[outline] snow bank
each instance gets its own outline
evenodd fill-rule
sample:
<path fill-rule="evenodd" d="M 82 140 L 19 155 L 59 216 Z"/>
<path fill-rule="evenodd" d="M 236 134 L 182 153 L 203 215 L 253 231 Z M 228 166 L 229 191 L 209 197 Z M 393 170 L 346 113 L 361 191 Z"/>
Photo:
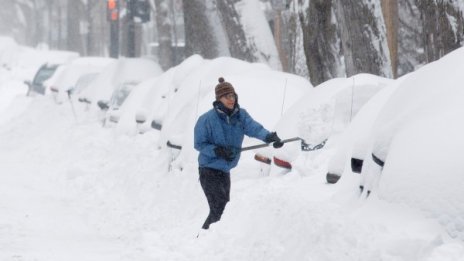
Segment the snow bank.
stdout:
<path fill-rule="evenodd" d="M 462 50 L 451 55 L 432 70 L 419 71 L 415 81 L 405 81 L 397 88 L 421 101 L 421 89 L 410 93 L 408 89 L 418 85 L 424 88 L 424 95 L 434 93 L 437 100 L 429 100 L 430 109 L 420 110 L 393 135 L 379 190 L 366 200 L 351 193 L 338 197 L 339 184 L 332 186 L 325 183 L 325 174 L 309 168 L 310 173 L 301 173 L 297 169 L 283 176 L 261 176 L 253 159 L 246 155 L 232 172 L 231 201 L 226 208 L 222 220 L 196 237 L 209 210 L 198 180 L 196 158 L 184 156 L 181 168 L 167 169 L 172 155 L 157 146 L 161 133 L 156 131 L 134 136 L 121 135 L 114 129 L 104 128 L 82 108 L 76 107 L 76 119 L 69 103 L 58 106 L 48 96 L 30 97 L 14 95 L 14 86 L 0 84 L 0 97 L 10 104 L 0 110 L 0 173 L 0 260 L 76 261 L 85 260 L 111 261 L 158 260 L 316 260 L 388 261 L 393 260 L 464 260 L 464 244 L 460 236 L 462 216 L 462 183 L 463 127 L 461 123 L 463 90 L 457 86 L 462 82 Z M 290 98 L 293 87 L 296 94 L 306 81 L 267 69 L 248 71 L 244 65 L 243 77 L 238 74 L 222 75 L 234 85 L 245 108 L 257 108 L 256 115 L 261 115 L 263 109 L 281 110 L 281 106 L 271 107 L 262 105 L 271 100 L 282 105 L 281 100 L 274 97 L 275 93 L 284 93 L 284 79 L 301 84 L 287 89 Z M 239 63 L 223 61 L 220 68 L 210 68 L 210 62 L 203 63 L 194 82 L 181 82 L 169 105 L 187 105 L 199 91 L 203 98 L 198 111 L 209 108 L 217 77 L 208 74 L 221 72 L 230 64 L 232 72 Z M 169 129 L 176 134 L 186 130 L 189 118 L 196 110 L 180 110 L 170 115 L 186 121 Z M 341 90 L 337 87 L 320 89 L 318 97 L 332 99 Z M 434 83 L 425 74 L 447 76 Z M 436 82 L 444 88 L 437 92 L 427 89 Z M 326 162 L 328 155 L 321 150 L 319 162 Z M 277 120 L 270 116 L 262 119 L 267 125 Z M 342 114 L 327 114 L 328 121 L 341 120 L 332 118 Z M 290 100 L 285 100 L 284 112 L 291 107 Z M 402 105 L 391 103 L 400 114 Z M 410 98 L 403 101 L 414 103 L 415 99 Z M 342 179 L 353 177 L 345 174 Z"/>
<path fill-rule="evenodd" d="M 464 124 L 459 120 L 464 112 L 462 100 L 464 93 L 460 83 L 464 82 L 464 48 L 460 48 L 438 61 L 428 65 L 413 73 L 401 84 L 384 109 L 383 114 L 379 117 L 379 121 L 388 122 L 387 126 L 392 132 L 384 136 L 383 132 L 378 133 L 378 138 L 374 152 L 386 157 L 387 162 L 382 175 L 379 196 L 388 200 L 405 203 L 425 211 L 431 216 L 438 219 L 447 229 L 450 234 L 464 240 L 464 205 L 461 200 L 464 196 L 462 188 L 464 181 L 462 174 L 464 170 L 463 162 L 459 155 L 463 155 L 464 142 L 463 133 Z"/>

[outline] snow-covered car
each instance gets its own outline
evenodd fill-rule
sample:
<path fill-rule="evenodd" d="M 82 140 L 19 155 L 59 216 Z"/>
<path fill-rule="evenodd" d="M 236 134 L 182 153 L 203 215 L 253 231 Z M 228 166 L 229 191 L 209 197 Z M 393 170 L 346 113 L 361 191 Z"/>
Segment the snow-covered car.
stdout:
<path fill-rule="evenodd" d="M 44 83 L 47 80 L 53 75 L 59 66 L 58 64 L 43 64 L 39 69 L 35 75 L 32 81 L 25 81 L 25 83 L 28 87 L 28 95 L 32 92 L 38 93 L 41 94 L 45 94 L 46 90 Z"/>
<path fill-rule="evenodd" d="M 404 80 L 406 76 L 392 82 L 389 84 L 367 102 L 355 116 L 350 124 L 343 133 L 341 133 L 337 139 L 337 144 L 335 150 L 335 152 L 328 163 L 328 169 L 326 179 L 328 183 L 335 183 L 339 180 L 346 168 L 351 168 L 352 171 L 356 173 L 360 173 L 365 155 L 372 145 L 371 133 L 375 121 L 380 111 L 390 97 L 397 89 L 399 84 Z"/>
<path fill-rule="evenodd" d="M 115 62 L 115 59 L 102 57 L 82 57 L 78 58 L 67 64 L 62 66 L 64 68 L 59 72 L 57 72 L 57 78 L 50 87 L 50 90 L 58 103 L 62 102 L 73 89 L 76 85 L 77 81 L 82 75 L 95 73 L 99 73 L 107 66 L 111 63 Z"/>
<path fill-rule="evenodd" d="M 200 55 L 192 55 L 177 66 L 171 68 L 156 79 L 153 80 L 154 88 L 150 89 L 145 98 L 141 103 L 140 109 L 137 112 L 137 118 L 144 118 L 147 120 L 140 126 L 140 130 L 148 130 L 152 128 L 157 130 L 161 130 L 168 111 L 170 107 L 170 102 L 182 86 L 181 86 L 185 79 L 193 72 L 197 70 L 205 64 L 209 63 L 211 61 L 203 59 Z"/>
<path fill-rule="evenodd" d="M 97 108 L 97 103 L 100 101 L 108 103 L 115 89 L 126 83 L 137 84 L 145 80 L 159 75 L 163 72 L 159 64 L 151 60 L 143 58 L 125 58 L 123 59 L 119 59 L 105 67 L 95 80 L 92 81 L 86 89 L 81 92 L 78 96 L 79 101 L 94 105 L 93 108 Z"/>
<path fill-rule="evenodd" d="M 422 211 L 442 224 L 453 237 L 464 238 L 464 222 L 461 217 L 464 213 L 464 207 L 461 200 L 464 196 L 462 188 L 464 167 L 462 159 L 464 152 L 464 125 L 461 120 L 464 109 L 464 90 L 460 83 L 464 82 L 464 48 L 460 48 L 442 58 L 400 78 L 392 85 L 372 99 L 372 104 L 365 105 L 358 116 L 364 116 L 359 120 L 352 121 L 358 126 L 352 127 L 351 133 L 346 135 L 346 140 L 339 146 L 345 146 L 343 156 L 337 158 L 339 169 L 343 174 L 338 182 L 339 194 L 345 198 L 356 197 L 375 197 L 395 203 L 405 204 Z M 357 164 L 350 164 L 353 160 Z"/>
<path fill-rule="evenodd" d="M 72 89 L 72 94 L 75 95 L 79 95 L 82 91 L 88 87 L 93 80 L 95 80 L 99 73 L 87 73 L 89 74 L 84 74 L 82 75 L 77 79 L 75 84 L 73 88 Z"/>
<path fill-rule="evenodd" d="M 267 149 L 259 151 L 258 159 L 263 159 L 269 163 L 273 158 L 276 166 L 282 167 L 290 169 L 295 161 L 301 156 L 303 158 L 299 167 L 301 172 L 306 172 L 305 167 L 305 158 L 307 155 L 306 151 L 312 151 L 324 146 L 326 142 L 329 147 L 331 143 L 336 142 L 338 134 L 342 133 L 347 127 L 363 105 L 377 93 L 388 85 L 392 80 L 377 76 L 368 74 L 359 74 L 348 78 L 338 78 L 327 81 L 310 90 L 295 103 L 281 118 L 277 124 L 275 129 L 280 136 L 290 138 L 297 137 L 301 138 L 301 142 L 294 142 L 286 144 L 283 148 L 276 150 Z M 280 168 L 276 168 L 276 171 L 281 172 Z"/>
<path fill-rule="evenodd" d="M 97 104 L 104 113 L 105 111 L 105 116 L 103 119 L 103 124 L 105 127 L 108 123 L 112 124 L 118 122 L 120 117 L 120 108 L 123 104 L 131 92 L 137 85 L 139 83 L 131 82 L 126 82 L 119 85 L 113 92 L 109 101 L 99 100 Z"/>
<path fill-rule="evenodd" d="M 160 130 L 162 126 L 162 122 L 166 114 L 169 98 L 176 94 L 179 85 L 188 74 L 192 70 L 199 67 L 204 60 L 200 55 L 193 55 L 178 65 L 170 69 L 158 76 L 152 77 L 140 83 L 130 94 L 120 108 L 118 113 L 120 117 L 116 128 L 119 133 L 133 134 L 138 133 L 143 133 L 155 129 Z"/>
<path fill-rule="evenodd" d="M 185 74 L 181 82 L 173 82 L 168 98 L 159 110 L 163 114 L 155 117 L 161 119 L 163 127 L 161 130 L 161 143 L 165 143 L 169 141 L 174 144 L 183 144 L 184 134 L 187 130 L 183 128 L 178 129 L 173 126 L 186 126 L 186 123 L 197 117 L 203 111 L 210 108 L 211 104 L 214 100 L 214 88 L 218 82 L 218 78 L 222 76 L 236 87 L 237 92 L 246 87 L 238 87 L 242 84 L 236 79 L 241 77 L 232 78 L 231 76 L 238 75 L 243 75 L 248 72 L 272 71 L 270 68 L 263 64 L 245 62 L 240 60 L 228 57 L 223 57 L 210 60 L 196 61 L 197 66 L 188 68 L 183 67 Z M 245 85 L 249 88 L 257 88 L 259 84 L 255 87 L 250 82 Z M 244 97 L 239 93 L 239 101 L 243 101 Z M 284 79 L 280 85 L 284 86 Z M 206 96 L 207 101 L 203 101 Z"/>
<path fill-rule="evenodd" d="M 144 101 L 147 101 L 153 105 L 158 102 L 157 97 L 153 95 L 153 90 L 159 90 L 160 88 L 159 79 L 163 77 L 166 73 L 164 73 L 160 76 L 151 78 L 142 82 L 133 88 L 124 102 L 122 103 L 117 112 L 117 120 L 115 119 L 116 114 L 113 112 L 113 122 L 117 123 L 116 128 L 118 133 L 131 135 L 139 133 L 143 133 L 151 129 L 150 127 L 145 124 L 147 121 L 147 113 L 144 107 Z M 144 124 L 148 127 L 142 128 Z"/>
<path fill-rule="evenodd" d="M 262 64 L 250 63 L 231 58 L 219 58 L 204 63 L 198 68 L 190 73 L 181 84 L 174 96 L 170 100 L 169 109 L 164 119 L 159 141 L 161 146 L 169 143 L 172 148 L 183 148 L 171 166 L 182 169 L 182 164 L 195 157 L 196 153 L 193 148 L 193 129 L 198 116 L 212 108 L 212 103 L 215 99 L 214 90 L 220 76 L 233 85 L 238 95 L 238 101 L 250 114 L 256 120 L 269 130 L 273 130 L 274 126 L 282 114 L 312 86 L 309 81 L 301 77 L 286 73 L 275 71 Z M 253 145 L 262 141 L 246 137 L 242 146 Z M 267 98 L 260 99 L 259 93 L 265 93 Z"/>
<path fill-rule="evenodd" d="M 19 58 L 18 65 L 15 69 L 15 73 L 23 75 L 17 77 L 24 77 L 28 78 L 24 82 L 28 87 L 28 95 L 35 93 L 43 95 L 47 93 L 47 87 L 45 83 L 48 80 L 53 77 L 60 66 L 67 64 L 79 57 L 79 53 L 64 51 L 43 51 L 27 49 L 20 53 Z M 32 77 L 27 76 L 32 71 Z"/>

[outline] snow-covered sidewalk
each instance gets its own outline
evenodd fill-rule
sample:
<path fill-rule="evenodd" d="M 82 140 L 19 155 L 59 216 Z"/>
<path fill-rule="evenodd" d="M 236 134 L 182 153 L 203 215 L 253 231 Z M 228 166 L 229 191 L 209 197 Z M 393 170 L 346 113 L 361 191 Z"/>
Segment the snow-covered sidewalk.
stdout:
<path fill-rule="evenodd" d="M 41 123 L 49 116 L 38 110 L 26 111 L 31 108 L 18 108 L 28 104 L 30 99 L 20 95 L 13 99 L 10 107 L 5 110 L 2 116 L 19 116 L 15 113 L 22 111 L 27 117 L 9 119 L 8 124 L 2 124 L 0 130 L 0 214 L 0 260 L 120 260 L 125 249 L 122 243 L 116 238 L 103 235 L 88 223 L 82 213 L 80 198 L 68 193 L 64 188 L 60 175 L 59 162 L 63 160 L 56 157 L 64 152 L 61 146 L 64 142 L 65 136 L 56 136 L 56 132 L 65 131 L 59 122 L 48 130 Z"/>

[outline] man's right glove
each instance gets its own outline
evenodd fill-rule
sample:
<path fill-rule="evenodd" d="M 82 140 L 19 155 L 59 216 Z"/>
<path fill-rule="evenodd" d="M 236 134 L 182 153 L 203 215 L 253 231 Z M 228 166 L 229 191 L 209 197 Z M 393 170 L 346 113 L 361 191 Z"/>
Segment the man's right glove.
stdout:
<path fill-rule="evenodd" d="M 236 152 L 232 149 L 231 148 L 218 146 L 214 150 L 216 156 L 224 159 L 229 162 L 233 161 L 235 158 L 237 154 L 237 152 Z"/>
<path fill-rule="evenodd" d="M 265 141 L 266 143 L 270 143 L 273 142 L 273 147 L 276 148 L 281 148 L 284 144 L 278 136 L 276 132 L 271 132 L 266 136 Z"/>

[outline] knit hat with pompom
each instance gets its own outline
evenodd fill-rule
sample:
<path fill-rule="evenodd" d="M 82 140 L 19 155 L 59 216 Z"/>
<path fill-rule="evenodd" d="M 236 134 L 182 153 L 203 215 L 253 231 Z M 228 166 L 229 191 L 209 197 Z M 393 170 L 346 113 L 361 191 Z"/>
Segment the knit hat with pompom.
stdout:
<path fill-rule="evenodd" d="M 215 90 L 216 100 L 218 100 L 223 96 L 231 93 L 235 93 L 235 91 L 233 87 L 229 82 L 225 82 L 224 78 L 222 77 L 221 77 L 217 80 L 220 82 L 216 85 Z"/>

